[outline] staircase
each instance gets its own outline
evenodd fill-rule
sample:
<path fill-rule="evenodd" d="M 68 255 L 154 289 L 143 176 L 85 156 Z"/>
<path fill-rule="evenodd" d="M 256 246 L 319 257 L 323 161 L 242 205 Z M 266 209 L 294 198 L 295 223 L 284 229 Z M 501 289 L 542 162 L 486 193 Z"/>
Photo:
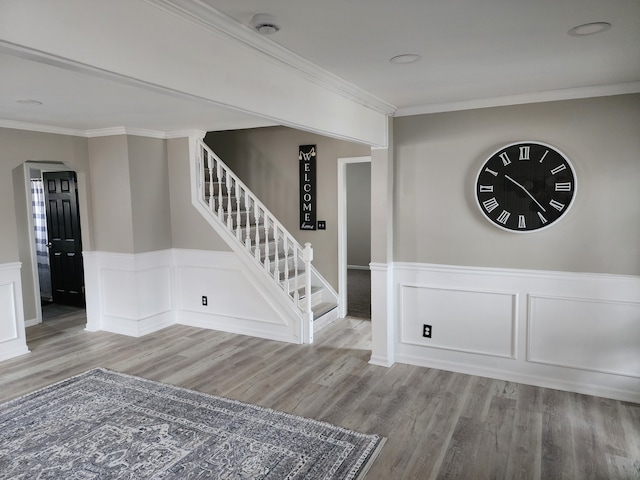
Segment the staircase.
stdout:
<path fill-rule="evenodd" d="M 313 254 L 311 244 L 300 245 L 268 209 L 210 148 L 200 139 L 192 138 L 190 144 L 193 186 L 192 203 L 249 267 L 250 273 L 275 295 L 279 296 L 284 309 L 300 321 L 301 338 L 303 343 L 313 343 L 313 333 L 337 318 L 338 295 L 312 264 Z"/>

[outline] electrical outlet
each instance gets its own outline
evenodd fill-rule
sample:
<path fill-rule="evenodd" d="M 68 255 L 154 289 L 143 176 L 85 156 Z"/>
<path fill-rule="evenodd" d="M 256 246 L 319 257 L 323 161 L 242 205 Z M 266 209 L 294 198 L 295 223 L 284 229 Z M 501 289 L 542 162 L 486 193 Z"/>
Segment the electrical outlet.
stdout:
<path fill-rule="evenodd" d="M 202 296 L 202 304 L 203 306 L 207 306 L 208 304 L 208 300 L 207 296 Z"/>
<path fill-rule="evenodd" d="M 317 222 L 317 226 L 318 230 L 326 230 L 326 221 L 322 220 L 320 220 Z"/>
<path fill-rule="evenodd" d="M 427 324 L 423 324 L 423 337 L 427 338 L 431 338 L 432 336 L 432 326 Z"/>

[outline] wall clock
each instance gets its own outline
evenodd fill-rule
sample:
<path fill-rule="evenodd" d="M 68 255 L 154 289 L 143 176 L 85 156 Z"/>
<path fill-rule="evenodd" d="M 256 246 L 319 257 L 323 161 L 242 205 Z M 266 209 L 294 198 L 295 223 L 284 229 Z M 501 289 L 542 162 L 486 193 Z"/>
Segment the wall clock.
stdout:
<path fill-rule="evenodd" d="M 538 231 L 552 225 L 563 217 L 572 205 L 577 190 L 576 175 L 570 161 L 563 153 L 553 146 L 538 142 L 515 142 L 504 146 L 489 156 L 480 169 L 475 184 L 475 198 L 482 214 L 494 225 L 502 229 L 519 233 Z"/>

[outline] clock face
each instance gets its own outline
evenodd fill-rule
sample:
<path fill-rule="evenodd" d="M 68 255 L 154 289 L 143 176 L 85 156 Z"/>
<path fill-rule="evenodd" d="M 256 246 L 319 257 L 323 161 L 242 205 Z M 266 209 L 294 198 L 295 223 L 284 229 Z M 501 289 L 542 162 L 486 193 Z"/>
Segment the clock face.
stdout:
<path fill-rule="evenodd" d="M 566 156 L 552 146 L 537 142 L 519 142 L 502 147 L 488 158 L 479 171 L 475 186 L 475 196 L 479 207 L 484 216 L 497 227 L 514 232 L 526 232 L 537 231 L 550 226 L 564 216 L 572 204 L 576 191 L 576 178 L 572 165 Z"/>

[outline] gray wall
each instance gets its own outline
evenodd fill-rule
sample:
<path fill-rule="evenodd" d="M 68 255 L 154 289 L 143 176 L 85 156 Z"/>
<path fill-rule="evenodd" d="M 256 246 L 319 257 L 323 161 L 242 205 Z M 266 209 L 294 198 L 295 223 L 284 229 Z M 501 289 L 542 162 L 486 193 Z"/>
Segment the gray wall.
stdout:
<path fill-rule="evenodd" d="M 371 162 L 346 164 L 347 232 L 347 266 L 359 266 L 368 268 L 371 260 Z"/>
<path fill-rule="evenodd" d="M 169 196 L 169 180 L 166 140 L 134 136 L 128 136 L 129 168 L 133 230 L 134 252 L 138 253 L 168 249 L 172 247 L 170 203 Z"/>
<path fill-rule="evenodd" d="M 230 251 L 230 247 L 225 242 L 206 221 L 198 211 L 192 206 L 191 201 L 190 167 L 189 160 L 188 139 L 184 138 L 169 139 L 167 142 L 169 182 L 172 244 L 173 248 L 225 251 Z"/>
<path fill-rule="evenodd" d="M 91 189 L 88 179 L 89 168 L 87 139 L 76 137 L 0 128 L 0 225 L 0 263 L 22 262 L 21 275 L 25 318 L 30 319 L 36 317 L 36 295 L 33 288 L 34 282 L 32 271 L 33 267 L 30 255 L 29 232 L 27 214 L 27 203 L 30 199 L 25 183 L 23 164 L 28 161 L 49 162 L 61 162 L 78 173 L 78 190 L 81 207 L 83 245 L 85 249 L 92 249 L 93 241 L 91 220 L 86 210 L 91 206 Z"/>
<path fill-rule="evenodd" d="M 395 205 L 394 261 L 492 267 L 639 275 L 640 269 L 640 95 L 617 96 L 506 107 L 398 118 L 394 119 Z M 521 140 L 536 140 L 556 146 L 569 157 L 576 171 L 578 187 L 574 204 L 562 220 L 547 230 L 528 234 L 508 233 L 495 227 L 482 217 L 474 199 L 474 181 L 480 167 L 486 158 L 502 145 Z"/>
<path fill-rule="evenodd" d="M 96 241 L 96 250 L 121 253 L 139 253 L 171 248 L 171 222 L 169 196 L 169 186 L 166 141 L 161 139 L 122 135 L 93 138 L 89 140 L 89 151 L 94 199 L 95 199 L 93 212 Z"/>
<path fill-rule="evenodd" d="M 338 288 L 337 231 L 337 158 L 371 155 L 369 147 L 283 127 L 262 128 L 224 132 L 210 132 L 204 140 L 276 216 L 300 243 L 311 242 L 314 249 L 314 265 L 334 288 Z M 327 220 L 327 229 L 323 231 L 300 231 L 299 226 L 299 193 L 298 146 L 309 144 L 317 144 L 316 176 L 317 220 Z"/>
<path fill-rule="evenodd" d="M 93 215 L 94 232 L 96 237 L 95 250 L 104 251 L 119 253 L 134 253 L 133 220 L 130 181 L 128 148 L 126 135 L 115 135 L 117 136 L 99 137 L 89 139 L 89 153 L 94 204 Z"/>

